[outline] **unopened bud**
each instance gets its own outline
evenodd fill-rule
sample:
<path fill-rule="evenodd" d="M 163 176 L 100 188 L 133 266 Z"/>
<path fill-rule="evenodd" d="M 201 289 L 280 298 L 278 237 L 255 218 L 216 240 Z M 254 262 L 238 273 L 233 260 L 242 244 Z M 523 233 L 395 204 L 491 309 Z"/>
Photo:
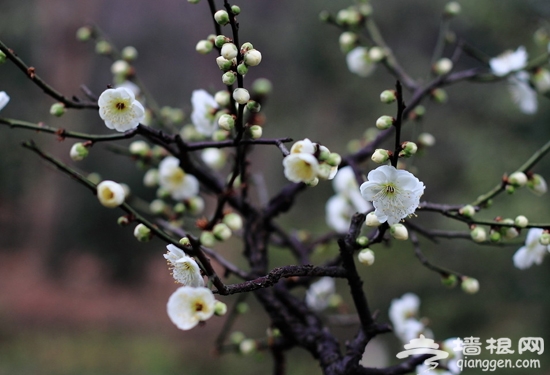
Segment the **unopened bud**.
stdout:
<path fill-rule="evenodd" d="M 396 92 L 393 90 L 384 90 L 380 95 L 380 99 L 382 103 L 390 104 L 391 103 L 395 102 L 397 98 L 396 96 Z"/>
<path fill-rule="evenodd" d="M 86 27 L 81 27 L 77 30 L 76 35 L 77 40 L 83 42 L 87 41 L 91 38 L 92 34 L 92 31 L 90 27 L 88 27 L 84 26 Z"/>
<path fill-rule="evenodd" d="M 478 292 L 479 290 L 479 284 L 478 280 L 470 277 L 463 277 L 462 280 L 461 286 L 463 291 L 469 294 L 474 294 Z"/>
<path fill-rule="evenodd" d="M 390 116 L 385 115 L 380 117 L 379 117 L 376 122 L 376 127 L 381 130 L 385 130 L 391 128 L 389 127 L 393 126 L 395 120 L 394 118 Z"/>
<path fill-rule="evenodd" d="M 347 53 L 353 49 L 354 48 L 358 38 L 356 33 L 348 31 L 344 32 L 340 35 L 339 40 L 340 48 L 343 53 Z"/>
<path fill-rule="evenodd" d="M 395 239 L 402 240 L 407 240 L 408 238 L 408 230 L 403 224 L 397 223 L 390 226 L 390 233 Z"/>
<path fill-rule="evenodd" d="M 546 246 L 550 244 L 550 234 L 548 231 L 545 231 L 540 235 L 539 239 L 539 243 L 544 246 Z"/>
<path fill-rule="evenodd" d="M 341 156 L 337 153 L 330 153 L 328 157 L 325 162 L 329 165 L 334 167 L 339 166 L 342 160 Z"/>
<path fill-rule="evenodd" d="M 378 219 L 378 218 L 374 212 L 369 212 L 371 213 L 367 214 L 365 224 L 369 227 L 377 227 L 381 225 L 381 224 Z"/>
<path fill-rule="evenodd" d="M 447 74 L 452 70 L 453 66 L 453 65 L 452 61 L 448 58 L 442 58 L 436 62 L 433 67 L 433 70 L 435 74 L 440 76 L 443 75 Z"/>
<path fill-rule="evenodd" d="M 259 51 L 255 49 L 251 49 L 244 54 L 244 63 L 249 66 L 255 66 L 259 65 L 262 59 L 262 55 Z"/>
<path fill-rule="evenodd" d="M 146 156 L 149 152 L 150 148 L 146 141 L 140 140 L 131 143 L 129 147 L 129 150 L 132 155 Z"/>
<path fill-rule="evenodd" d="M 122 58 L 127 61 L 132 61 L 136 60 L 138 56 L 138 52 L 136 48 L 132 46 L 127 46 L 122 49 L 121 54 Z"/>
<path fill-rule="evenodd" d="M 380 47 L 375 46 L 375 47 L 370 48 L 368 52 L 369 57 L 372 62 L 379 62 L 386 58 L 386 53 L 384 49 Z"/>
<path fill-rule="evenodd" d="M 500 231 L 501 235 L 506 239 L 512 239 L 518 236 L 519 234 L 518 230 L 514 227 L 510 226 L 501 226 Z M 515 223 L 513 219 L 508 218 L 503 220 L 502 221 L 503 224 L 510 224 L 515 225 Z"/>
<path fill-rule="evenodd" d="M 471 205 L 467 205 L 462 207 L 461 207 L 458 212 L 463 216 L 470 218 L 474 216 L 476 212 L 475 208 Z"/>
<path fill-rule="evenodd" d="M 431 147 L 434 145 L 435 145 L 436 140 L 434 136 L 432 134 L 424 132 L 424 133 L 419 134 L 417 142 L 421 145 L 425 147 Z"/>
<path fill-rule="evenodd" d="M 215 244 L 216 240 L 216 239 L 212 232 L 208 231 L 203 231 L 200 236 L 200 240 L 201 244 L 208 247 L 212 247 Z"/>
<path fill-rule="evenodd" d="M 432 90 L 431 95 L 432 99 L 436 102 L 442 104 L 447 102 L 448 96 L 447 98 L 447 93 L 442 89 L 441 88 L 437 88 L 437 89 Z"/>
<path fill-rule="evenodd" d="M 129 218 L 126 216 L 122 216 L 117 219 L 117 225 L 121 226 L 122 227 L 127 226 L 130 222 Z"/>
<path fill-rule="evenodd" d="M 89 153 L 88 148 L 84 146 L 84 144 L 80 142 L 74 144 L 73 145 L 70 150 L 70 156 L 73 161 L 80 161 L 87 157 Z"/>
<path fill-rule="evenodd" d="M 369 266 L 373 264 L 375 260 L 375 255 L 373 251 L 369 249 L 362 249 L 358 254 L 358 261 L 362 264 Z"/>
<path fill-rule="evenodd" d="M 224 215 L 222 222 L 227 225 L 231 230 L 236 231 L 242 229 L 243 223 L 242 218 L 236 213 L 231 213 Z"/>
<path fill-rule="evenodd" d="M 515 187 L 522 187 L 526 185 L 528 180 L 526 175 L 524 174 L 526 173 L 520 172 L 519 171 L 511 174 L 508 178 L 508 183 L 514 186 Z"/>
<path fill-rule="evenodd" d="M 215 225 L 212 232 L 217 240 L 221 241 L 225 241 L 229 239 L 231 237 L 232 233 L 231 229 L 225 224 L 224 223 L 220 223 Z"/>
<path fill-rule="evenodd" d="M 485 229 L 481 227 L 475 227 L 470 233 L 471 238 L 476 242 L 483 242 L 486 240 L 487 236 Z"/>
<path fill-rule="evenodd" d="M 230 41 L 230 39 L 223 35 L 217 35 L 214 40 L 214 43 L 216 47 L 220 48 L 226 43 Z"/>
<path fill-rule="evenodd" d="M 205 205 L 203 198 L 199 196 L 195 196 L 187 200 L 187 206 L 191 215 L 197 215 L 203 212 Z"/>
<path fill-rule="evenodd" d="M 154 187 L 158 185 L 159 180 L 159 176 L 158 169 L 151 168 L 144 175 L 143 182 L 146 187 Z"/>
<path fill-rule="evenodd" d="M 369 240 L 368 237 L 364 236 L 361 236 L 356 239 L 357 246 L 358 245 L 363 248 L 364 248 L 369 244 Z"/>
<path fill-rule="evenodd" d="M 407 141 L 408 142 L 403 142 L 402 146 L 402 150 L 399 155 L 401 156 L 408 157 L 412 156 L 412 155 L 416 154 L 416 153 L 418 149 L 417 145 L 413 142 Z"/>
<path fill-rule="evenodd" d="M 388 150 L 382 149 L 376 149 L 372 156 L 371 155 L 371 160 L 379 164 L 384 163 L 390 158 Z"/>
<path fill-rule="evenodd" d="M 196 47 L 195 48 L 198 53 L 202 54 L 206 54 L 212 51 L 213 49 L 213 44 L 211 41 L 205 40 L 200 40 L 196 45 Z"/>
<path fill-rule="evenodd" d="M 217 316 L 222 316 L 226 314 L 227 310 L 227 305 L 224 303 L 220 301 L 216 301 L 214 305 L 214 314 Z"/>
<path fill-rule="evenodd" d="M 495 229 L 491 229 L 489 234 L 489 238 L 490 242 L 491 242 L 495 243 L 500 241 L 501 239 L 501 235 L 500 231 L 494 230 Z"/>
<path fill-rule="evenodd" d="M 57 117 L 61 117 L 66 111 L 65 105 L 63 103 L 57 102 L 59 103 L 54 103 L 50 108 L 50 114 Z"/>
<path fill-rule="evenodd" d="M 257 345 L 255 340 L 251 339 L 244 339 L 239 345 L 239 350 L 242 354 L 247 355 L 255 352 L 257 348 Z"/>
<path fill-rule="evenodd" d="M 221 71 L 226 71 L 232 68 L 233 64 L 233 61 L 225 59 L 223 56 L 219 56 L 216 58 L 216 62 Z"/>
<path fill-rule="evenodd" d="M 180 244 L 186 247 L 190 247 L 191 245 L 190 241 L 188 237 L 182 237 L 179 241 Z"/>
<path fill-rule="evenodd" d="M 227 71 L 229 72 L 225 72 L 222 77 L 222 82 L 228 86 L 234 84 L 237 78 L 237 74 L 236 73 L 232 71 Z"/>
<path fill-rule="evenodd" d="M 233 97 L 236 102 L 240 104 L 244 104 L 248 102 L 249 99 L 250 101 L 250 96 L 249 91 L 243 88 L 238 88 L 233 91 Z"/>
<path fill-rule="evenodd" d="M 261 108 L 261 104 L 253 100 L 249 100 L 246 105 L 246 107 L 249 111 L 253 113 L 257 113 L 260 112 Z"/>
<path fill-rule="evenodd" d="M 450 274 L 445 277 L 442 277 L 441 281 L 443 285 L 444 285 L 451 288 L 456 286 L 458 282 L 458 280 L 457 276 L 453 274 Z"/>
<path fill-rule="evenodd" d="M 256 94 L 263 95 L 268 95 L 272 90 L 272 84 L 268 79 L 264 78 L 260 78 L 255 80 L 252 84 L 252 89 Z"/>
<path fill-rule="evenodd" d="M 140 223 L 135 227 L 134 232 L 134 236 L 138 241 L 143 242 L 148 242 L 152 237 L 152 233 L 150 229 L 146 226 L 144 224 Z"/>
<path fill-rule="evenodd" d="M 223 10 L 217 10 L 219 11 L 215 12 L 214 17 L 215 21 L 220 25 L 226 25 L 228 22 L 229 24 L 229 15 L 227 11 Z"/>
<path fill-rule="evenodd" d="M 96 42 L 95 50 L 97 54 L 102 55 L 107 55 L 111 54 L 112 50 L 112 47 L 110 43 L 104 40 L 103 40 Z"/>
<path fill-rule="evenodd" d="M 444 10 L 444 15 L 448 17 L 453 17 L 459 15 L 461 11 L 461 7 L 459 3 L 454 1 L 447 3 Z"/>
<path fill-rule="evenodd" d="M 241 45 L 241 53 L 244 55 L 246 52 L 251 50 L 255 48 L 253 46 L 251 42 L 246 42 Z"/>
<path fill-rule="evenodd" d="M 527 183 L 527 187 L 534 193 L 539 196 L 545 194 L 547 191 L 547 185 L 545 180 L 541 175 L 537 174 L 532 174 L 529 179 Z"/>
<path fill-rule="evenodd" d="M 253 125 L 248 128 L 248 131 L 252 139 L 258 139 L 262 137 L 263 131 L 262 127 L 258 125 Z"/>
<path fill-rule="evenodd" d="M 232 5 L 231 8 L 231 12 L 235 15 L 236 15 L 240 14 L 241 10 L 240 7 L 236 5 Z"/>
<path fill-rule="evenodd" d="M 520 215 L 516 217 L 514 221 L 515 225 L 520 228 L 526 228 L 529 223 L 529 221 L 526 216 Z"/>
<path fill-rule="evenodd" d="M 238 49 L 234 43 L 224 43 L 221 49 L 221 56 L 228 60 L 232 60 L 232 59 L 237 57 L 238 53 Z"/>
<path fill-rule="evenodd" d="M 230 102 L 230 93 L 226 90 L 222 90 L 217 92 L 214 96 L 214 99 L 219 106 L 222 107 L 226 107 Z"/>
<path fill-rule="evenodd" d="M 245 76 L 248 72 L 248 66 L 244 63 L 240 63 L 237 67 L 237 73 L 243 76 Z"/>

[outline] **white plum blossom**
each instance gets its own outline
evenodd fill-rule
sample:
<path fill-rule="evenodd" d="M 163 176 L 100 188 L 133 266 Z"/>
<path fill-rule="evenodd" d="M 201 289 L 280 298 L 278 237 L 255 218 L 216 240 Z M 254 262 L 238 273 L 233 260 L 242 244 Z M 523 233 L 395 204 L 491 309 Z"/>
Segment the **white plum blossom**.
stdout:
<path fill-rule="evenodd" d="M 321 311 L 325 309 L 329 306 L 330 298 L 332 296 L 335 294 L 335 280 L 331 277 L 322 277 L 317 281 L 311 284 L 306 293 L 305 301 L 309 308 L 317 312 Z"/>
<path fill-rule="evenodd" d="M 170 319 L 179 329 L 188 330 L 196 326 L 200 321 L 204 321 L 210 318 L 214 314 L 216 301 L 211 290 L 205 287 L 198 287 L 182 286 L 175 291 L 170 297 L 167 304 L 167 312 Z"/>
<path fill-rule="evenodd" d="M 0 94 L 0 110 L 2 110 L 8 103 L 10 99 L 10 98 L 5 91 L 1 91 Z"/>
<path fill-rule="evenodd" d="M 418 296 L 412 293 L 406 293 L 401 298 L 392 300 L 389 311 L 389 316 L 393 326 L 395 335 L 405 343 L 406 343 L 422 334 L 427 337 L 433 337 L 433 333 L 418 318 L 420 304 L 420 300 Z"/>
<path fill-rule="evenodd" d="M 514 266 L 520 269 L 526 269 L 530 267 L 534 264 L 540 265 L 542 263 L 544 256 L 550 251 L 549 246 L 547 246 L 540 244 L 539 239 L 544 229 L 536 228 L 531 228 L 528 232 L 524 246 L 517 250 L 513 257 Z"/>
<path fill-rule="evenodd" d="M 124 132 L 132 129 L 138 126 L 145 118 L 145 110 L 141 103 L 135 99 L 134 93 L 130 90 L 124 87 L 113 89 L 108 89 L 103 92 L 98 99 L 99 111 L 100 117 L 104 120 L 105 124 L 109 129 L 113 129 L 119 132 Z"/>
<path fill-rule="evenodd" d="M 316 158 L 312 154 L 306 153 L 292 153 L 283 159 L 284 172 L 285 176 L 289 181 L 297 183 L 302 182 L 309 183 L 315 180 L 319 172 L 319 164 Z"/>
<path fill-rule="evenodd" d="M 512 72 L 522 69 L 526 66 L 528 57 L 525 47 L 521 46 L 515 51 L 506 51 L 500 55 L 496 57 L 491 59 L 489 63 L 492 71 L 496 76 L 504 76 Z"/>
<path fill-rule="evenodd" d="M 526 114 L 533 114 L 537 112 L 538 106 L 537 92 L 529 85 L 529 75 L 526 71 L 521 71 L 508 77 L 509 90 L 513 100 L 519 107 L 522 112 Z"/>
<path fill-rule="evenodd" d="M 298 141 L 292 145 L 290 152 L 292 154 L 296 154 L 301 153 L 314 154 L 316 150 L 315 145 L 312 141 L 307 138 L 303 139 L 305 140 Z"/>
<path fill-rule="evenodd" d="M 354 213 L 356 212 L 344 196 L 338 194 L 333 196 L 328 199 L 325 207 L 326 215 L 326 221 L 329 227 L 330 227 L 339 233 L 346 233 L 349 229 L 351 219 Z"/>
<path fill-rule="evenodd" d="M 368 181 L 361 185 L 360 190 L 363 197 L 368 201 L 372 201 L 378 221 L 382 223 L 387 221 L 389 225 L 396 224 L 401 220 L 414 213 L 420 202 L 420 198 L 423 194 L 425 187 L 421 181 L 408 171 L 403 170 L 399 170 L 391 166 L 384 165 L 370 171 L 367 177 Z"/>
<path fill-rule="evenodd" d="M 106 207 L 113 208 L 119 206 L 124 202 L 126 194 L 123 186 L 113 181 L 106 180 L 101 182 L 97 186 L 97 196 L 101 204 Z"/>
<path fill-rule="evenodd" d="M 193 91 L 191 100 L 193 108 L 193 111 L 191 115 L 191 119 L 197 131 L 201 134 L 207 136 L 211 136 L 218 127 L 215 113 L 219 107 L 218 104 L 212 95 L 201 89 Z"/>
<path fill-rule="evenodd" d="M 158 168 L 159 174 L 159 185 L 168 191 L 173 199 L 178 200 L 188 199 L 197 195 L 199 191 L 199 182 L 195 176 L 185 173 L 179 165 L 179 160 L 172 156 L 168 156 L 161 161 Z"/>
<path fill-rule="evenodd" d="M 368 49 L 364 47 L 357 47 L 352 50 L 346 55 L 346 60 L 348 68 L 351 72 L 356 74 L 362 77 L 366 77 L 370 75 L 374 70 L 376 66 L 369 56 Z"/>
<path fill-rule="evenodd" d="M 203 287 L 205 284 L 198 265 L 196 261 L 191 257 L 185 254 L 183 250 L 180 249 L 172 244 L 167 245 L 168 252 L 163 255 L 167 261 L 172 272 L 172 275 L 176 281 L 185 286 L 196 287 Z"/>

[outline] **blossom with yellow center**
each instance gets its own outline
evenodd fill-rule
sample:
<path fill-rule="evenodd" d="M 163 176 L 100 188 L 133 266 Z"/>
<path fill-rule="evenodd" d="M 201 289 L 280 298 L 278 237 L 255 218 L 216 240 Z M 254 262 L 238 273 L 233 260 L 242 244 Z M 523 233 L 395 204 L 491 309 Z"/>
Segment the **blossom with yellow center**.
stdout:
<path fill-rule="evenodd" d="M 173 245 L 167 245 L 168 252 L 163 256 L 167 261 L 172 272 L 172 275 L 176 281 L 185 286 L 196 287 L 204 287 L 204 280 L 200 272 L 200 268 L 194 259 L 184 253 L 184 251 Z"/>
<path fill-rule="evenodd" d="M 112 208 L 116 207 L 120 205 L 124 202 L 125 198 L 125 192 L 123 187 L 119 184 L 113 181 L 105 180 L 97 185 L 97 196 L 101 204 L 107 207 Z"/>
<path fill-rule="evenodd" d="M 293 153 L 283 158 L 284 173 L 287 179 L 295 183 L 304 182 L 306 183 L 314 181 L 319 172 L 319 164 L 316 158 L 312 154 L 306 153 Z"/>
<path fill-rule="evenodd" d="M 124 132 L 132 129 L 138 126 L 145 118 L 145 110 L 141 103 L 136 100 L 133 92 L 125 87 L 121 87 L 114 89 L 108 89 L 103 92 L 98 99 L 99 111 L 100 117 L 104 120 L 106 125 L 109 129 L 113 129 L 120 132 Z"/>
<path fill-rule="evenodd" d="M 366 200 L 372 201 L 375 209 L 375 213 L 380 223 L 387 222 L 391 225 L 398 223 L 401 220 L 414 213 L 418 205 L 425 188 L 424 184 L 408 171 L 402 170 L 398 170 L 392 166 L 383 165 L 368 173 L 367 177 L 368 181 L 362 184 L 360 188 L 361 193 Z"/>
<path fill-rule="evenodd" d="M 216 301 L 211 290 L 205 287 L 198 287 L 182 286 L 175 291 L 170 297 L 167 304 L 167 312 L 170 319 L 179 329 L 188 330 L 196 326 L 200 321 L 204 321 L 208 319 L 214 314 Z"/>

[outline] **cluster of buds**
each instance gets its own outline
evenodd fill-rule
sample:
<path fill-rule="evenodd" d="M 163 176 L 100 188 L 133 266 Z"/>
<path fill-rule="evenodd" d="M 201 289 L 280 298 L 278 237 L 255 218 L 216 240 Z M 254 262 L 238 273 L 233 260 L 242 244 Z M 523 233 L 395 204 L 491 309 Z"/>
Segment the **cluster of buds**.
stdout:
<path fill-rule="evenodd" d="M 339 10 L 336 15 L 335 20 L 338 25 L 349 27 L 357 27 L 361 25 L 364 20 L 372 14 L 373 10 L 371 5 L 367 3 L 362 3 L 352 6 Z M 324 20 L 327 18 L 327 15 L 321 13 L 321 19 Z"/>
<path fill-rule="evenodd" d="M 286 178 L 291 181 L 296 183 L 303 182 L 311 186 L 316 186 L 320 179 L 333 179 L 337 172 L 338 166 L 341 162 L 341 157 L 338 153 L 333 153 L 326 147 L 317 143 L 312 142 L 307 138 L 297 142 L 292 147 L 289 154 L 283 159 L 284 173 Z"/>
<path fill-rule="evenodd" d="M 235 213 L 226 213 L 221 221 L 215 225 L 213 227 L 211 230 L 203 230 L 200 236 L 200 240 L 202 245 L 210 247 L 214 246 L 218 242 L 223 242 L 228 240 L 232 235 L 234 231 L 241 230 L 243 226 L 243 222 L 241 217 Z M 200 222 L 198 225 L 200 226 Z"/>
<path fill-rule="evenodd" d="M 543 195 L 547 190 L 547 185 L 545 179 L 540 175 L 528 172 L 528 173 L 518 171 L 513 173 L 509 177 L 504 177 L 504 181 L 506 184 L 506 191 L 511 194 L 515 192 L 516 189 L 526 186 L 534 193 L 537 195 Z"/>

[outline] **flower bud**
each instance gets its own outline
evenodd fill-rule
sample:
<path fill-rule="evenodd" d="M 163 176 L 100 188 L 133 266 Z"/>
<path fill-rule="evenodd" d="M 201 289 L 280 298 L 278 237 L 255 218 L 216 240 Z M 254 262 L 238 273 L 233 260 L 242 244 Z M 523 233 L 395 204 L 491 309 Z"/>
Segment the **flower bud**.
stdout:
<path fill-rule="evenodd" d="M 470 233 L 471 238 L 476 242 L 483 242 L 486 240 L 487 236 L 485 229 L 481 227 L 475 227 Z"/>
<path fill-rule="evenodd" d="M 444 15 L 450 18 L 459 15 L 461 11 L 461 7 L 459 3 L 454 1 L 447 3 L 444 9 Z"/>
<path fill-rule="evenodd" d="M 372 62 L 379 62 L 386 58 L 386 53 L 384 49 L 380 47 L 375 46 L 375 47 L 370 48 L 368 52 L 369 57 Z"/>
<path fill-rule="evenodd" d="M 218 170 L 224 167 L 226 162 L 226 158 L 225 153 L 221 150 L 217 148 L 205 148 L 201 153 L 201 158 L 206 165 L 213 169 Z"/>
<path fill-rule="evenodd" d="M 515 187 L 522 187 L 526 185 L 528 180 L 526 175 L 522 172 L 518 171 L 511 174 L 508 178 L 508 183 Z"/>
<path fill-rule="evenodd" d="M 163 200 L 159 199 L 155 199 L 150 202 L 149 207 L 151 213 L 155 215 L 159 215 L 164 213 L 166 208 L 166 204 Z"/>
<path fill-rule="evenodd" d="M 237 231 L 243 228 L 243 222 L 241 216 L 236 213 L 229 213 L 223 216 L 222 222 L 228 226 L 232 231 Z"/>
<path fill-rule="evenodd" d="M 117 225 L 123 227 L 129 224 L 130 222 L 128 216 L 122 216 L 117 219 Z"/>
<path fill-rule="evenodd" d="M 330 153 L 325 162 L 329 165 L 333 167 L 339 166 L 342 160 L 342 159 L 340 155 L 336 153 Z"/>
<path fill-rule="evenodd" d="M 318 185 L 319 181 L 319 178 L 315 177 L 317 178 L 314 178 L 313 180 L 306 182 L 306 185 L 310 187 L 314 187 Z"/>
<path fill-rule="evenodd" d="M 212 136 L 212 140 L 217 141 L 222 141 L 227 140 L 230 135 L 231 134 L 227 131 L 222 129 L 219 129 L 215 131 Z"/>
<path fill-rule="evenodd" d="M 77 30 L 76 35 L 77 40 L 83 42 L 90 40 L 90 39 L 92 35 L 92 31 L 90 27 L 84 26 L 85 27 L 81 27 Z"/>
<path fill-rule="evenodd" d="M 539 243 L 544 246 L 546 246 L 550 244 L 550 233 L 546 230 L 540 235 L 539 239 Z"/>
<path fill-rule="evenodd" d="M 268 79 L 264 78 L 260 78 L 255 80 L 252 84 L 252 91 L 257 94 L 260 95 L 267 95 L 271 93 L 272 89 L 272 85 L 270 81 Z"/>
<path fill-rule="evenodd" d="M 252 139 L 258 139 L 262 137 L 263 131 L 262 127 L 258 125 L 253 125 L 248 128 L 248 131 Z"/>
<path fill-rule="evenodd" d="M 235 332 L 232 332 L 229 338 L 229 341 L 234 344 L 240 344 L 246 337 L 242 332 L 238 331 L 233 331 Z"/>
<path fill-rule="evenodd" d="M 186 212 L 187 210 L 186 206 L 183 202 L 179 202 L 175 204 L 172 209 L 173 209 L 174 213 L 180 215 Z"/>
<path fill-rule="evenodd" d="M 407 240 L 408 238 L 408 230 L 403 224 L 397 223 L 390 226 L 390 233 L 395 239 L 402 240 Z"/>
<path fill-rule="evenodd" d="M 436 142 L 435 138 L 432 134 L 424 132 L 424 133 L 419 134 L 417 142 L 422 146 L 425 147 L 431 147 L 436 144 L 434 143 Z"/>
<path fill-rule="evenodd" d="M 369 249 L 362 249 L 358 254 L 358 261 L 362 264 L 369 266 L 373 264 L 375 260 L 375 256 L 373 251 Z"/>
<path fill-rule="evenodd" d="M 224 44 L 229 42 L 230 40 L 230 39 L 223 35 L 217 35 L 214 40 L 214 43 L 217 48 L 221 48 Z"/>
<path fill-rule="evenodd" d="M 236 5 L 232 5 L 231 8 L 231 12 L 235 15 L 236 15 L 240 14 L 241 10 L 240 7 Z"/>
<path fill-rule="evenodd" d="M 462 207 L 461 207 L 458 212 L 463 216 L 468 217 L 466 218 L 471 218 L 475 215 L 476 211 L 474 207 L 471 205 L 466 205 Z"/>
<path fill-rule="evenodd" d="M 262 59 L 262 55 L 259 51 L 255 49 L 251 49 L 244 54 L 244 58 L 243 59 L 245 64 L 249 66 L 255 66 L 259 65 Z"/>
<path fill-rule="evenodd" d="M 63 103 L 59 102 L 58 103 L 54 103 L 50 108 L 50 114 L 57 117 L 61 117 L 66 111 L 65 105 Z"/>
<path fill-rule="evenodd" d="M 450 274 L 445 277 L 442 277 L 441 281 L 443 285 L 444 285 L 451 288 L 456 286 L 458 282 L 458 280 L 457 276 L 453 274 Z"/>
<path fill-rule="evenodd" d="M 508 194 L 513 194 L 517 188 L 512 185 L 506 185 L 505 190 Z"/>
<path fill-rule="evenodd" d="M 7 58 L 7 57 L 3 51 L 0 51 L 0 64 L 2 64 L 6 62 Z"/>
<path fill-rule="evenodd" d="M 510 226 L 501 226 L 500 231 L 501 235 L 506 239 L 512 239 L 518 236 L 519 234 L 518 230 L 514 227 Z M 504 224 L 510 224 L 515 225 L 515 224 L 514 220 L 508 218 L 501 221 Z"/>
<path fill-rule="evenodd" d="M 143 242 L 148 242 L 152 237 L 152 233 L 150 229 L 146 226 L 145 225 L 140 223 L 135 227 L 134 232 L 134 236 L 138 241 Z"/>
<path fill-rule="evenodd" d="M 205 204 L 203 198 L 199 196 L 197 196 L 190 198 L 187 202 L 187 206 L 191 215 L 197 215 L 203 212 Z"/>
<path fill-rule="evenodd" d="M 463 291 L 469 294 L 474 294 L 478 292 L 479 290 L 479 284 L 478 280 L 470 277 L 463 277 L 462 280 L 461 286 Z"/>
<path fill-rule="evenodd" d="M 353 49 L 354 48 L 358 38 L 356 33 L 348 31 L 344 32 L 340 35 L 339 40 L 340 48 L 343 53 L 347 53 Z"/>
<path fill-rule="evenodd" d="M 122 58 L 127 61 L 134 61 L 136 60 L 138 56 L 138 52 L 136 48 L 132 46 L 127 46 L 122 49 L 121 54 Z"/>
<path fill-rule="evenodd" d="M 227 305 L 224 303 L 220 301 L 216 301 L 214 305 L 214 314 L 217 316 L 222 316 L 226 314 L 227 310 Z"/>
<path fill-rule="evenodd" d="M 70 150 L 70 156 L 73 161 L 80 161 L 87 157 L 89 153 L 88 149 L 83 143 L 79 142 L 78 142 L 74 144 L 73 145 Z"/>
<path fill-rule="evenodd" d="M 190 247 L 191 245 L 190 241 L 188 237 L 182 237 L 179 241 L 180 244 L 186 247 Z"/>
<path fill-rule="evenodd" d="M 363 248 L 366 248 L 369 243 L 369 241 L 368 237 L 365 236 L 361 236 L 356 239 L 357 246 L 358 245 Z"/>
<path fill-rule="evenodd" d="M 437 88 L 437 89 L 432 90 L 431 94 L 431 98 L 437 103 L 438 103 L 442 104 L 447 102 L 448 96 L 447 98 L 447 93 L 442 89 L 441 88 Z"/>
<path fill-rule="evenodd" d="M 229 239 L 230 238 L 232 234 L 231 230 L 227 225 L 223 223 L 220 223 L 215 225 L 212 232 L 217 240 L 221 241 L 225 241 Z"/>
<path fill-rule="evenodd" d="M 394 118 L 390 116 L 385 115 L 380 117 L 379 117 L 376 122 L 376 128 L 381 129 L 379 130 L 384 130 L 388 129 L 392 126 L 393 126 L 395 120 Z"/>
<path fill-rule="evenodd" d="M 217 92 L 214 96 L 214 99 L 219 106 L 222 107 L 226 107 L 230 102 L 230 93 L 226 90 L 222 90 Z"/>
<path fill-rule="evenodd" d="M 547 192 L 547 185 L 545 180 L 541 175 L 537 174 L 532 174 L 529 179 L 527 183 L 527 186 L 531 191 L 537 195 L 541 196 Z"/>
<path fill-rule="evenodd" d="M 200 240 L 201 244 L 207 247 L 211 247 L 215 244 L 216 240 L 216 239 L 212 232 L 208 231 L 203 231 L 200 236 Z"/>
<path fill-rule="evenodd" d="M 254 353 L 256 351 L 257 347 L 256 341 L 252 339 L 244 339 L 239 345 L 239 350 L 242 354 L 246 355 Z"/>
<path fill-rule="evenodd" d="M 237 67 L 237 73 L 243 76 L 245 76 L 248 72 L 248 66 L 244 63 L 240 63 Z"/>
<path fill-rule="evenodd" d="M 371 160 L 378 164 L 385 163 L 389 158 L 389 154 L 388 150 L 382 149 L 376 149 L 372 156 L 371 155 Z"/>
<path fill-rule="evenodd" d="M 516 217 L 514 221 L 515 225 L 520 228 L 525 228 L 529 223 L 529 221 L 526 216 L 520 215 Z"/>
<path fill-rule="evenodd" d="M 447 74 L 452 70 L 453 66 L 453 64 L 451 60 L 447 58 L 441 58 L 435 63 L 433 67 L 433 71 L 436 75 L 441 76 Z"/>
<path fill-rule="evenodd" d="M 235 308 L 236 310 L 239 314 L 243 314 L 247 313 L 249 309 L 249 305 L 245 302 L 239 302 L 236 306 Z"/>
<path fill-rule="evenodd" d="M 212 51 L 213 47 L 213 43 L 207 40 L 200 40 L 196 45 L 196 47 L 195 48 L 198 53 L 202 54 L 206 54 Z"/>
<path fill-rule="evenodd" d="M 253 113 L 257 113 L 260 112 L 261 108 L 261 104 L 253 100 L 249 100 L 246 105 L 246 107 L 249 111 Z"/>
<path fill-rule="evenodd" d="M 374 212 L 369 212 L 371 213 L 367 214 L 365 224 L 369 227 L 377 227 L 381 225 L 381 224 L 378 219 L 378 218 Z"/>
<path fill-rule="evenodd" d="M 97 196 L 99 200 L 102 205 L 109 208 L 113 208 L 119 206 L 124 202 L 126 195 L 123 186 L 113 181 L 105 180 L 97 185 Z"/>
<path fill-rule="evenodd" d="M 220 53 L 221 51 L 221 56 L 228 60 L 231 60 L 237 57 L 238 53 L 238 49 L 234 43 L 224 43 L 222 47 Z"/>
<path fill-rule="evenodd" d="M 235 120 L 233 116 L 228 114 L 224 114 L 220 116 L 218 120 L 218 124 L 220 128 L 228 131 L 232 130 L 234 128 Z"/>
<path fill-rule="evenodd" d="M 243 55 L 248 51 L 254 49 L 253 44 L 249 42 L 246 42 L 241 45 L 241 49 L 240 50 Z"/>
<path fill-rule="evenodd" d="M 491 242 L 495 243 L 500 241 L 501 239 L 501 235 L 500 231 L 494 230 L 495 229 L 491 229 L 489 234 L 489 238 L 490 242 Z"/>
<path fill-rule="evenodd" d="M 227 71 L 229 72 L 224 73 L 222 77 L 222 82 L 228 86 L 234 84 L 237 78 L 237 74 L 236 73 L 232 71 Z"/>
<path fill-rule="evenodd" d="M 228 22 L 229 24 L 229 15 L 227 11 L 223 10 L 217 10 L 219 11 L 215 12 L 214 17 L 215 21 L 220 25 L 226 25 Z"/>
<path fill-rule="evenodd" d="M 232 68 L 233 64 L 233 61 L 225 59 L 223 56 L 219 56 L 216 58 L 216 62 L 221 71 L 226 71 Z"/>
<path fill-rule="evenodd" d="M 104 40 L 103 40 L 96 42 L 95 50 L 97 54 L 102 55 L 107 55 L 111 54 L 112 50 L 112 47 L 110 43 Z"/>
<path fill-rule="evenodd" d="M 249 91 L 243 88 L 238 88 L 233 91 L 233 97 L 236 102 L 240 104 L 244 104 L 248 102 L 249 99 L 250 101 L 250 96 Z"/>
<path fill-rule="evenodd" d="M 146 141 L 140 140 L 131 143 L 129 147 L 129 150 L 132 155 L 146 156 L 149 152 L 150 148 Z"/>
<path fill-rule="evenodd" d="M 371 5 L 365 1 L 361 4 L 359 4 L 358 9 L 361 15 L 368 17 L 371 15 L 372 15 L 373 9 Z"/>
<path fill-rule="evenodd" d="M 538 68 L 535 72 L 532 77 L 532 81 L 536 89 L 539 93 L 544 94 L 550 91 L 550 72 L 546 69 L 542 68 Z"/>
<path fill-rule="evenodd" d="M 158 185 L 159 181 L 159 174 L 157 169 L 153 168 L 147 171 L 144 176 L 143 181 L 144 185 L 147 187 L 154 187 Z"/>
<path fill-rule="evenodd" d="M 382 103 L 390 104 L 391 103 L 395 102 L 397 98 L 396 96 L 396 92 L 393 90 L 384 90 L 380 95 L 380 99 Z"/>
<path fill-rule="evenodd" d="M 417 152 L 418 148 L 416 144 L 414 142 L 406 141 L 408 142 L 403 142 L 402 147 L 402 151 L 400 152 L 400 156 L 409 157 L 413 155 Z"/>

